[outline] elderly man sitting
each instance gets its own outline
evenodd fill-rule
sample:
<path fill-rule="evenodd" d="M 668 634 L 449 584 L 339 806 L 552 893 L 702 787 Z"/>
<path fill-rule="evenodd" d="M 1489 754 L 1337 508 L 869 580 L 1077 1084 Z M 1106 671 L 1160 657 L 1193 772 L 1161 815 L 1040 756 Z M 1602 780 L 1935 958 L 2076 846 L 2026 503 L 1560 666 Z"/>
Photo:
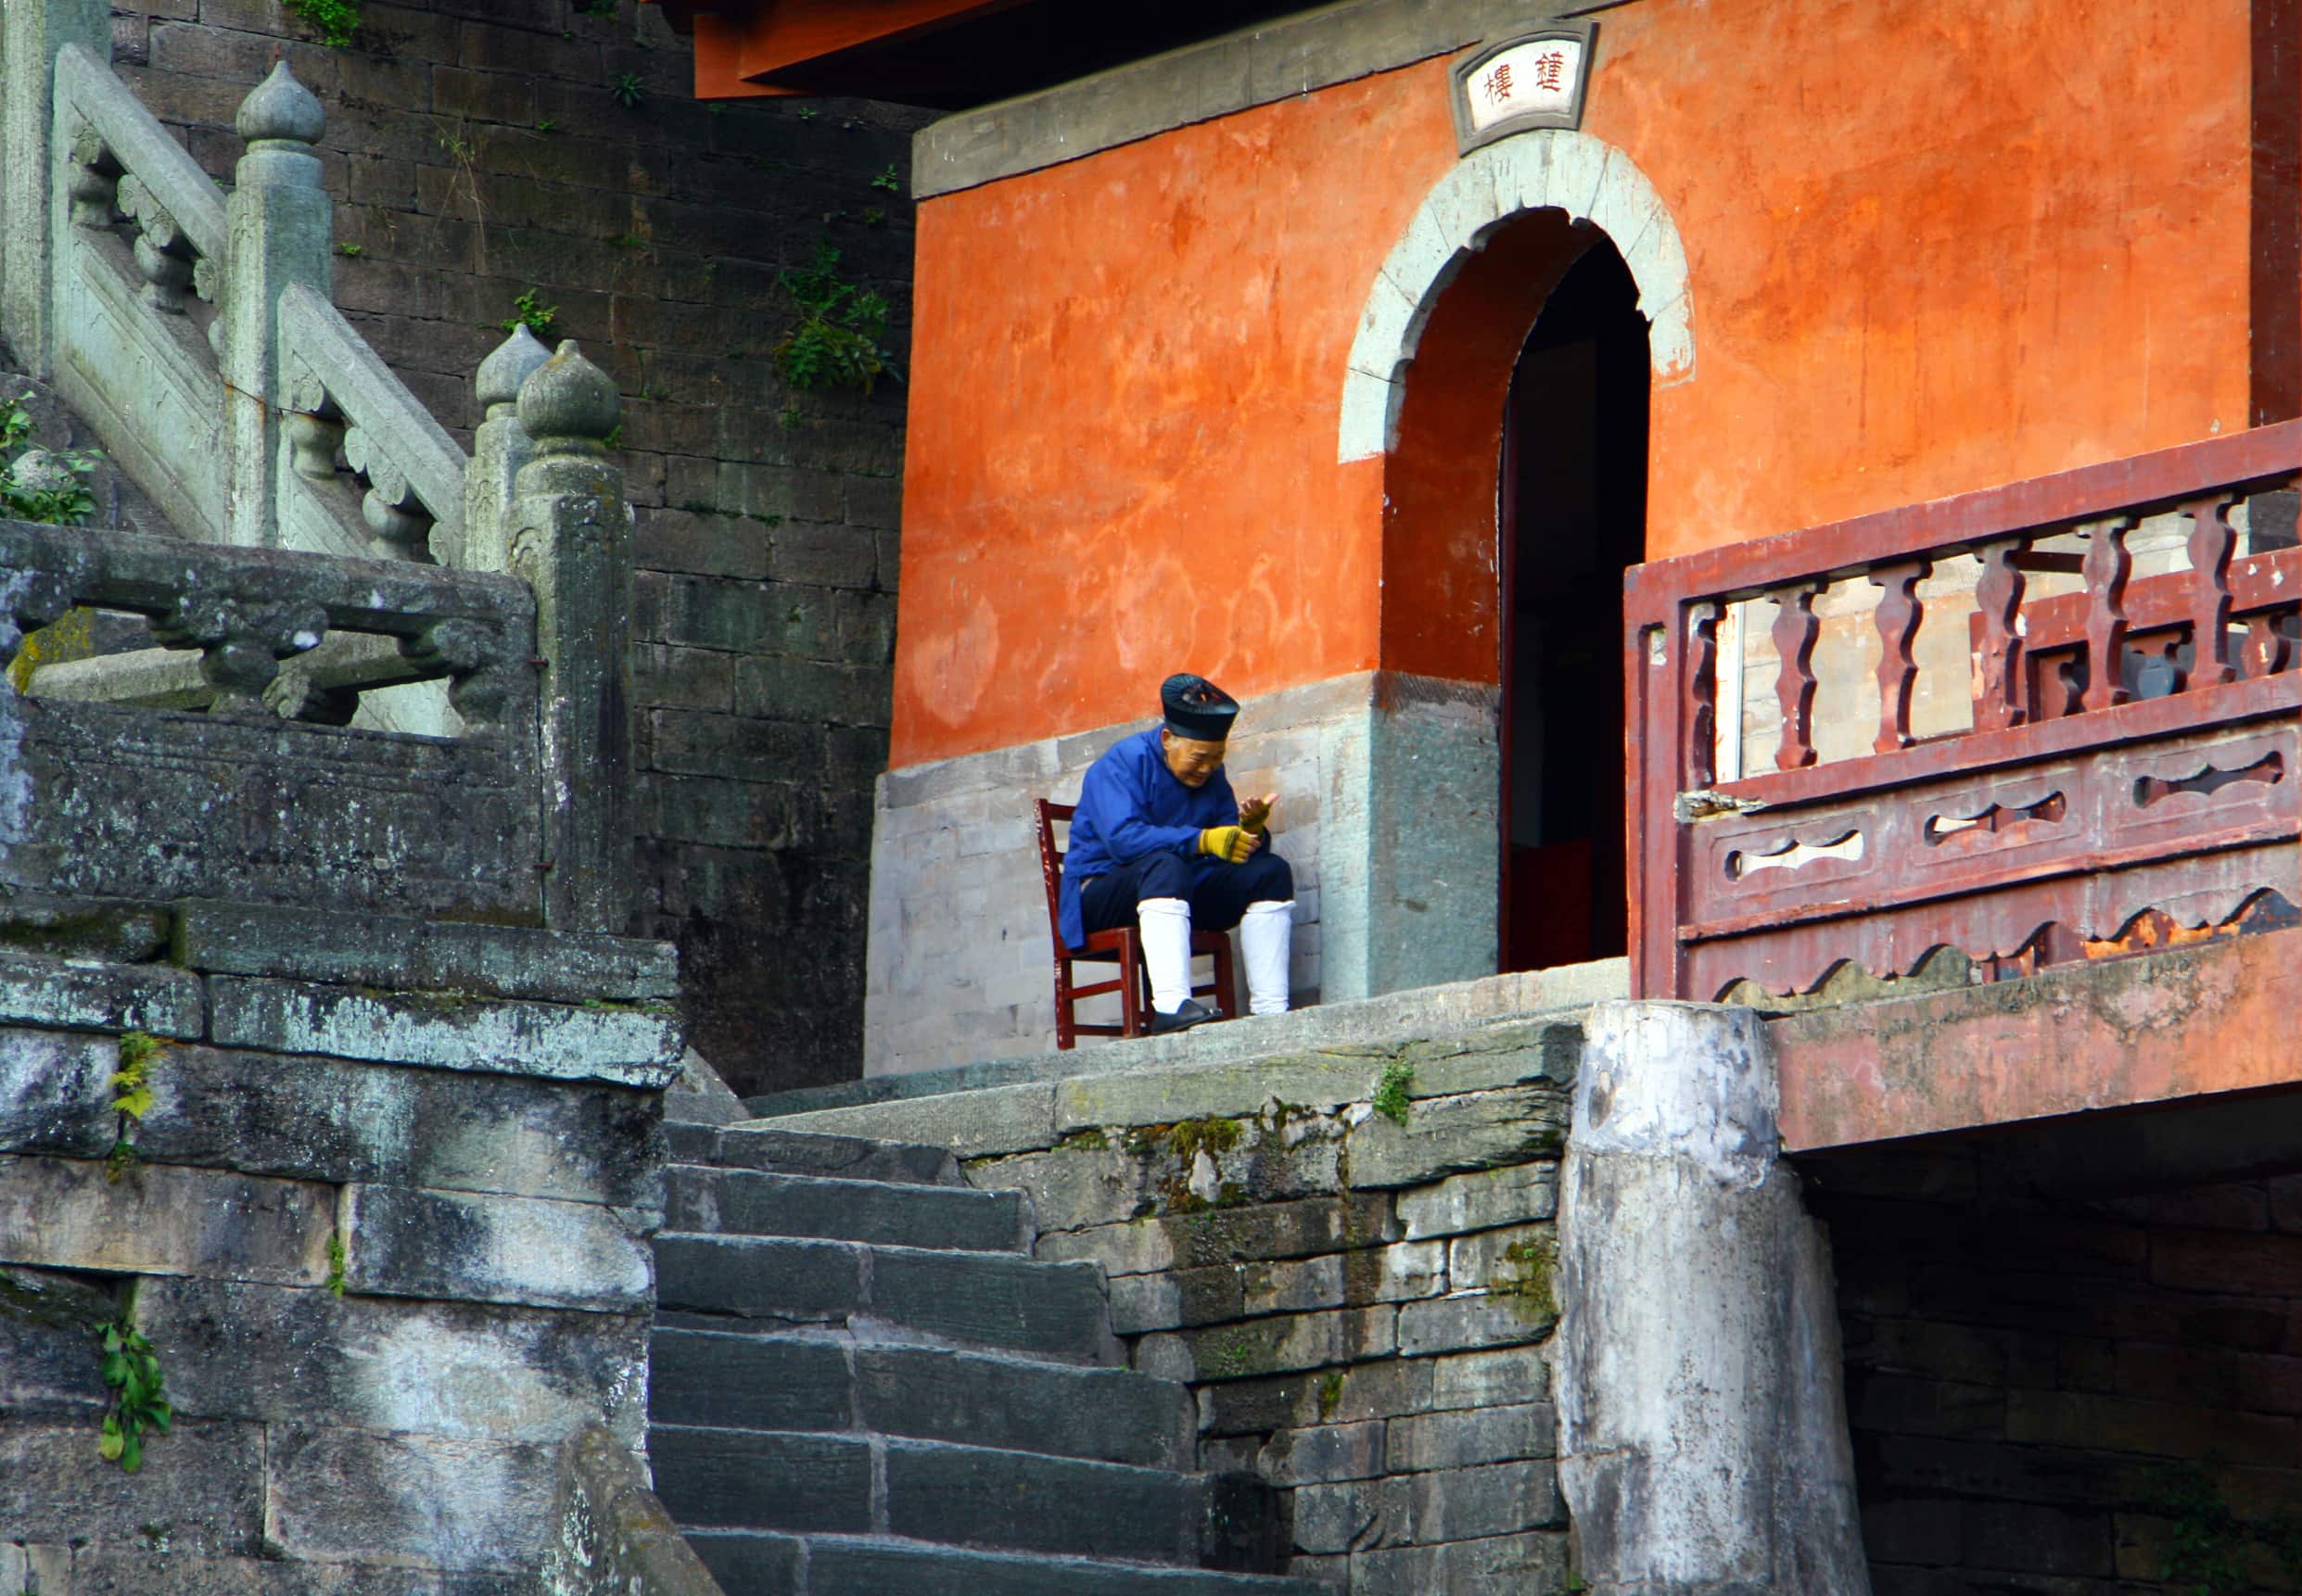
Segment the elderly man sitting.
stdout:
<path fill-rule="evenodd" d="M 1152 1033 L 1178 1031 L 1223 1016 L 1190 997 L 1189 958 L 1192 927 L 1239 931 L 1253 1014 L 1287 1010 L 1293 883 L 1291 869 L 1268 845 L 1268 827 L 1277 794 L 1238 801 L 1221 769 L 1239 704 L 1201 677 L 1179 673 L 1162 684 L 1163 727 L 1122 740 L 1088 769 L 1072 824 L 1062 884 L 1059 926 L 1068 946 L 1079 948 L 1088 933 L 1136 921 L 1152 994 Z"/>

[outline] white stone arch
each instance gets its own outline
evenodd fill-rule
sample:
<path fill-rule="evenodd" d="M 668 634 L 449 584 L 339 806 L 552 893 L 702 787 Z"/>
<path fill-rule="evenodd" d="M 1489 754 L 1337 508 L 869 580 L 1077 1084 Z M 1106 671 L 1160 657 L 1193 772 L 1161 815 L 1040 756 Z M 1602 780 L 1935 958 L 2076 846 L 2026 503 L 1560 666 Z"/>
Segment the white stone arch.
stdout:
<path fill-rule="evenodd" d="M 1339 461 L 1346 462 L 1383 454 L 1394 443 L 1405 375 L 1431 311 L 1466 256 L 1481 248 L 1498 225 L 1521 212 L 1550 209 L 1601 230 L 1617 247 L 1639 290 L 1639 308 L 1650 322 L 1650 356 L 1658 386 L 1681 381 L 1692 375 L 1694 353 L 1685 253 L 1674 224 L 1650 181 L 1627 154 L 1584 133 L 1537 129 L 1473 150 L 1435 185 L 1376 275 L 1349 358 L 1341 407 Z"/>

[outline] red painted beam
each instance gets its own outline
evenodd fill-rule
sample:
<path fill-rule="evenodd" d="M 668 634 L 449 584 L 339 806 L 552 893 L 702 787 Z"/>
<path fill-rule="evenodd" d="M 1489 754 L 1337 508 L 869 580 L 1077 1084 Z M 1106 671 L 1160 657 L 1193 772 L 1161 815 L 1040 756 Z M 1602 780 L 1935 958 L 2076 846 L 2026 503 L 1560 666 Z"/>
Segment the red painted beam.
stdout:
<path fill-rule="evenodd" d="M 1780 1068 L 1783 1150 L 1793 1153 L 2302 1083 L 2302 931 L 2290 929 L 2131 958 L 2061 967 L 2033 978 L 1784 1017 L 1769 1023 Z"/>
<path fill-rule="evenodd" d="M 890 43 L 1006 7 L 1015 0 L 663 0 L 676 27 L 694 34 L 696 94 L 699 99 L 801 92 L 778 85 L 777 77 L 869 46 Z"/>

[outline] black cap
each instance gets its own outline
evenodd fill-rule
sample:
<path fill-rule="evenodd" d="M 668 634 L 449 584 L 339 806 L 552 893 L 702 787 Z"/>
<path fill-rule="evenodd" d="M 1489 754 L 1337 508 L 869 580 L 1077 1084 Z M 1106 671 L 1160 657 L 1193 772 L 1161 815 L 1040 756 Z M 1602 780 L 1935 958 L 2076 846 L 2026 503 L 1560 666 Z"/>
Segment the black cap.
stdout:
<path fill-rule="evenodd" d="M 1177 736 L 1199 741 L 1226 741 L 1240 707 L 1237 701 L 1207 680 L 1196 675 L 1183 673 L 1169 677 L 1162 685 L 1161 694 L 1165 728 Z"/>

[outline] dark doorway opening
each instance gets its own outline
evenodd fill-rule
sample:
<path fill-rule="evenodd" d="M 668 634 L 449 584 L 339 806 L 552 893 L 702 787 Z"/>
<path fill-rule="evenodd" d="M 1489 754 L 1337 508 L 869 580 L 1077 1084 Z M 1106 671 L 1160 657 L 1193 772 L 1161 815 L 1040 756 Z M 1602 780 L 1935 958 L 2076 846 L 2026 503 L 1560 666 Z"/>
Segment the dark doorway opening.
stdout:
<path fill-rule="evenodd" d="M 1623 570 L 1644 559 L 1649 382 L 1648 323 L 1637 311 L 1637 287 L 1615 247 L 1602 237 L 1569 270 L 1540 312 L 1517 362 L 1507 401 L 1499 484 L 1503 793 L 1502 969 L 1531 969 L 1623 954 L 1627 947 L 1622 612 Z"/>

